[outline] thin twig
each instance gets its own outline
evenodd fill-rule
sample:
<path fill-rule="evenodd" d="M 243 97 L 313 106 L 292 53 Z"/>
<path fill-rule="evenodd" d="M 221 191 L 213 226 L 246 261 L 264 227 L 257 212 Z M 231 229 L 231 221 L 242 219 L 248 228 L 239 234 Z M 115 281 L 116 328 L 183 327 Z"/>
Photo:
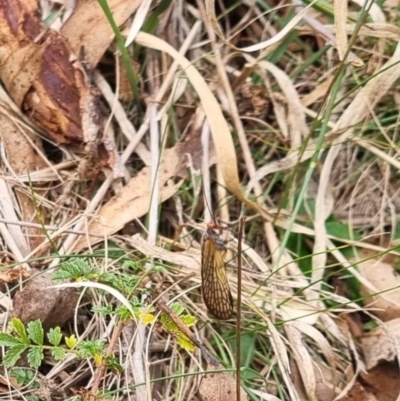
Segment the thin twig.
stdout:
<path fill-rule="evenodd" d="M 37 223 L 33 223 L 22 221 L 13 221 L 6 219 L 0 218 L 0 223 L 3 223 L 9 225 L 16 225 L 30 228 L 34 228 L 45 229 L 49 231 L 60 231 L 59 235 L 63 234 L 64 233 L 70 233 L 78 235 L 90 236 L 98 238 L 104 238 L 104 235 L 94 234 L 89 233 L 84 231 L 79 231 L 71 229 L 65 229 L 54 226 L 48 225 L 42 225 Z"/>
<path fill-rule="evenodd" d="M 115 346 L 124 328 L 128 323 L 124 321 L 120 321 L 114 331 L 106 352 L 106 356 L 113 356 Z M 96 371 L 93 383 L 91 390 L 91 394 L 96 398 L 101 381 L 104 376 L 106 369 L 106 358 L 104 358 L 101 365 Z"/>
<path fill-rule="evenodd" d="M 241 256 L 242 252 L 242 245 L 244 234 L 245 216 L 240 219 L 238 238 L 237 253 L 237 315 L 236 338 L 236 397 L 237 401 L 240 401 L 241 387 L 241 298 L 242 276 Z"/>

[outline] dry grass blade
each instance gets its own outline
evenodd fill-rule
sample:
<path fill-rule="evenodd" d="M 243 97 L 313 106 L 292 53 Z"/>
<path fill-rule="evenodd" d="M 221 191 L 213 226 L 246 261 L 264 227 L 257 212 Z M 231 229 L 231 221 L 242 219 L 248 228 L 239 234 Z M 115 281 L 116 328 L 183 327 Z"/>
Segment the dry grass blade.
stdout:
<path fill-rule="evenodd" d="M 270 221 L 275 221 L 276 224 L 283 227 L 289 227 L 285 218 L 275 217 L 263 207 L 247 198 L 243 193 L 239 181 L 235 149 L 233 145 L 232 136 L 219 104 L 204 79 L 190 62 L 167 43 L 160 39 L 140 31 L 135 40 L 138 44 L 165 52 L 171 55 L 181 66 L 197 93 L 200 99 L 209 123 L 215 148 L 220 165 L 225 184 L 230 191 L 234 195 L 241 201 Z M 305 227 L 299 227 L 298 224 L 293 224 L 290 228 L 294 231 L 312 233 L 312 230 Z"/>
<path fill-rule="evenodd" d="M 287 334 L 288 339 L 291 345 L 293 353 L 295 359 L 309 400 L 312 401 L 317 401 L 316 394 L 316 379 L 314 373 L 312 359 L 310 354 L 302 340 L 301 335 L 293 325 L 289 323 L 285 327 Z"/>
<path fill-rule="evenodd" d="M 316 234 L 316 240 L 313 250 L 313 272 L 312 276 L 313 288 L 319 288 L 321 284 L 321 279 L 324 273 L 327 255 L 325 251 L 327 247 L 327 236 L 325 223 L 327 216 L 325 205 L 327 201 L 330 178 L 334 163 L 340 153 L 342 144 L 353 132 L 353 127 L 363 119 L 367 117 L 371 109 L 391 87 L 396 80 L 400 77 L 400 44 L 398 44 L 392 56 L 385 64 L 357 95 L 335 125 L 335 129 L 345 129 L 345 132 L 333 141 L 333 145 L 329 151 L 323 166 L 321 173 L 316 202 L 315 226 Z"/>
<path fill-rule="evenodd" d="M 78 282 L 74 283 L 66 283 L 54 285 L 48 288 L 82 288 L 80 287 L 96 288 L 100 289 L 109 293 L 113 296 L 118 300 L 128 309 L 134 319 L 135 315 L 136 316 L 133 310 L 131 305 L 124 295 L 120 292 L 113 288 L 109 286 L 100 283 L 90 282 Z"/>
<path fill-rule="evenodd" d="M 337 47 L 339 58 L 343 61 L 346 53 L 348 49 L 348 45 L 347 34 L 345 28 L 347 20 L 347 2 L 342 0 L 335 0 L 334 3 L 335 25 L 335 31 L 337 42 Z"/>
<path fill-rule="evenodd" d="M 280 371 L 287 387 L 292 401 L 301 401 L 290 376 L 290 365 L 287 350 L 283 341 L 279 333 L 271 322 L 267 317 L 266 321 L 269 330 L 271 334 L 271 344 L 279 366 L 280 367 Z"/>
<path fill-rule="evenodd" d="M 270 39 L 262 42 L 257 43 L 256 45 L 250 46 L 243 48 L 238 48 L 231 44 L 224 36 L 218 24 L 217 18 L 215 14 L 215 0 L 206 0 L 205 3 L 207 11 L 207 15 L 210 21 L 215 32 L 224 42 L 226 44 L 236 50 L 243 52 L 253 52 L 262 50 L 265 57 L 265 50 L 283 40 L 288 33 L 298 24 L 305 15 L 307 11 L 317 0 L 313 0 L 308 6 L 304 8 L 299 12 L 296 15 L 280 32 Z"/>

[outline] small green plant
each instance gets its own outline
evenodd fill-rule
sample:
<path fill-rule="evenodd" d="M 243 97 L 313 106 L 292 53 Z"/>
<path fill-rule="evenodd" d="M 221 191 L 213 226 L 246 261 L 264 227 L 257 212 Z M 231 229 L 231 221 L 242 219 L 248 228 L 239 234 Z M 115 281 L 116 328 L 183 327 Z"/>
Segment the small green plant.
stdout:
<path fill-rule="evenodd" d="M 61 263 L 57 270 L 52 276 L 52 280 L 56 282 L 63 282 L 67 281 L 74 282 L 88 281 L 97 282 L 108 285 L 121 292 L 124 296 L 129 297 L 140 289 L 141 293 L 148 290 L 144 288 L 140 288 L 141 283 L 146 274 L 163 271 L 163 267 L 156 265 L 144 274 L 137 274 L 144 271 L 140 262 L 129 260 L 125 260 L 117 271 L 103 272 L 99 269 L 91 266 L 88 259 L 75 257 Z"/>
<path fill-rule="evenodd" d="M 56 361 L 63 361 L 70 354 L 74 354 L 78 359 L 91 358 L 97 366 L 104 365 L 109 369 L 120 370 L 120 366 L 114 358 L 106 354 L 107 345 L 105 340 L 77 341 L 75 335 L 63 336 L 60 327 L 51 328 L 46 334 L 40 320 L 32 321 L 25 325 L 19 318 L 13 318 L 9 324 L 6 332 L 0 332 L 0 346 L 5 348 L 3 359 L 4 366 L 8 368 L 14 367 L 22 357 L 26 356 L 29 366 L 33 369 L 38 369 L 44 359 L 46 353 L 51 355 Z M 116 289 L 130 300 L 131 310 L 125 306 L 116 307 L 110 303 L 106 305 L 93 306 L 92 311 L 104 316 L 116 315 L 120 321 L 139 320 L 144 324 L 153 324 L 156 318 L 154 314 L 155 308 L 151 306 L 144 306 L 138 296 L 132 295 L 139 290 L 139 284 L 143 277 L 135 274 L 140 268 L 140 264 L 128 262 L 124 264 L 120 271 L 102 273 L 99 269 L 91 267 L 87 259 L 74 258 L 62 263 L 52 277 L 54 281 L 90 281 L 100 282 Z M 165 329 L 173 335 L 181 346 L 187 350 L 193 350 L 193 345 L 167 315 L 162 314 L 160 320 Z M 196 319 L 189 315 L 182 315 L 183 307 L 176 302 L 172 307 L 174 311 L 188 327 L 196 323 Z M 135 312 L 133 317 L 131 311 Z"/>
<path fill-rule="evenodd" d="M 14 367 L 22 356 L 26 353 L 29 366 L 34 369 L 38 369 L 43 361 L 46 351 L 51 353 L 52 357 L 58 361 L 64 360 L 68 354 L 74 354 L 80 359 L 91 358 L 97 366 L 105 364 L 107 368 L 120 371 L 122 369 L 116 359 L 106 354 L 106 340 L 83 341 L 77 342 L 75 335 L 67 336 L 63 336 L 60 327 L 52 328 L 45 334 L 42 324 L 40 320 L 31 321 L 25 326 L 19 318 L 13 318 L 10 322 L 8 326 L 7 332 L 0 332 L 0 347 L 5 347 L 6 350 L 4 354 L 3 361 L 4 366 L 8 368 Z M 179 345 L 188 351 L 192 351 L 196 348 L 192 343 L 167 314 L 163 313 L 160 318 L 160 322 L 169 333 L 174 336 Z M 192 326 L 198 321 L 194 316 L 183 314 L 184 308 L 178 303 L 173 303 L 171 308 L 188 328 Z M 137 314 L 137 318 L 141 320 L 144 324 L 152 324 L 155 320 L 155 316 L 151 313 L 155 308 L 149 308 L 145 311 L 136 306 L 134 309 Z M 129 318 L 130 314 L 125 307 L 119 307 L 115 312 L 123 319 Z"/>
<path fill-rule="evenodd" d="M 87 341 L 82 341 L 78 343 L 75 336 L 63 337 L 60 327 L 52 328 L 47 332 L 46 336 L 48 345 L 45 341 L 44 329 L 40 320 L 31 321 L 26 326 L 17 318 L 13 318 L 9 323 L 7 332 L 0 332 L 0 346 L 7 348 L 2 361 L 4 366 L 10 368 L 16 365 L 19 359 L 26 353 L 29 366 L 34 369 L 38 369 L 43 360 L 46 351 L 50 352 L 53 358 L 58 361 L 64 360 L 68 354 L 75 354 L 79 359 L 92 358 L 97 366 L 105 362 L 107 367 L 118 368 L 118 365 L 106 355 L 106 345 L 105 340 Z"/>
<path fill-rule="evenodd" d="M 187 351 L 194 351 L 196 347 L 192 342 L 179 328 L 169 315 L 165 313 L 161 313 L 160 321 L 165 329 L 173 336 L 178 344 Z M 182 321 L 187 327 L 190 327 L 197 323 L 197 320 L 193 315 L 183 314 L 184 308 L 179 302 L 175 302 L 168 306 Z"/>
<path fill-rule="evenodd" d="M 10 376 L 16 379 L 18 385 L 26 387 L 24 389 L 34 392 L 40 388 L 40 383 L 36 380 L 36 376 L 34 370 L 27 368 L 21 368 L 17 367 L 10 370 Z M 40 397 L 33 395 L 26 395 L 26 399 L 29 401 L 41 401 Z"/>

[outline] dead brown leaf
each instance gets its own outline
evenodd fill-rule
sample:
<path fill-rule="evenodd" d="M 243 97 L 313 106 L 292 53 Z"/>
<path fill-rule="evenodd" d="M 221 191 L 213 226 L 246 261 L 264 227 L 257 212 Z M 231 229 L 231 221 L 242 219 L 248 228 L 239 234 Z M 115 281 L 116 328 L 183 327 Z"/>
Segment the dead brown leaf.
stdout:
<path fill-rule="evenodd" d="M 365 305 L 374 309 L 372 312 L 381 319 L 385 321 L 391 320 L 400 317 L 400 277 L 397 273 L 392 265 L 381 260 L 377 259 L 370 259 L 358 263 L 358 267 L 361 275 L 367 279 L 375 288 L 373 291 L 365 286 L 362 286 L 361 290 L 361 294 L 365 297 L 364 304 Z"/>
<path fill-rule="evenodd" d="M 398 342 L 400 342 L 400 319 L 395 319 L 385 323 L 385 331 L 383 328 L 379 327 L 373 330 L 364 336 L 361 341 L 363 351 L 367 370 L 373 369 L 375 367 L 384 362 L 393 362 L 396 358 L 395 348 L 393 344 L 393 341 L 390 336 L 396 337 Z"/>
<path fill-rule="evenodd" d="M 152 194 L 151 181 L 151 171 L 150 167 L 145 167 L 127 183 L 116 196 L 110 199 L 100 210 L 96 216 L 96 220 L 91 223 L 88 229 L 91 234 L 97 234 L 106 237 L 114 233 L 123 228 L 125 224 L 144 215 L 149 211 L 150 199 Z M 194 166 L 200 167 L 201 163 L 202 149 L 200 139 L 200 132 L 195 130 L 187 137 L 185 141 L 177 144 L 173 148 L 164 150 L 159 168 L 158 182 L 160 186 L 160 202 L 163 202 L 173 196 L 178 190 L 181 184 L 180 182 L 171 184 L 167 182 L 172 179 L 187 177 L 188 171 L 187 167 L 189 154 Z M 79 239 L 73 249 L 80 250 L 88 246 L 88 239 L 91 245 L 101 240 L 91 236 L 89 239 L 83 238 Z"/>
<path fill-rule="evenodd" d="M 370 391 L 379 401 L 389 401 L 396 400 L 400 391 L 399 368 L 397 362 L 392 363 L 385 363 L 378 366 L 367 372 L 362 372 L 361 375 L 364 387 Z"/>
<path fill-rule="evenodd" d="M 3 371 L 1 371 L 0 378 L 0 394 L 6 393 L 9 394 L 10 390 L 10 386 L 11 386 L 16 389 L 20 389 L 24 385 L 21 383 L 20 385 L 17 380 L 17 379 L 9 375 L 7 376 L 3 375 Z"/>
<path fill-rule="evenodd" d="M 25 279 L 29 277 L 30 276 L 29 272 L 27 272 L 25 268 L 21 267 L 15 267 L 17 268 L 9 269 L 4 271 L 0 271 L 0 282 L 10 283 L 19 281 L 21 279 Z"/>
<path fill-rule="evenodd" d="M 344 397 L 338 399 L 341 401 L 380 401 L 380 399 L 377 399 L 374 395 L 364 388 L 361 384 L 357 382 Z"/>
<path fill-rule="evenodd" d="M 114 35 L 109 23 L 104 13 L 97 0 L 86 0 L 81 2 L 70 18 L 66 21 L 61 30 L 61 34 L 67 38 L 68 42 L 75 54 L 78 54 L 83 46 L 85 51 L 85 58 L 90 68 L 94 68 L 114 39 Z M 112 12 L 114 20 L 118 26 L 124 24 L 130 16 L 134 13 L 141 3 L 141 0 L 109 0 L 108 5 Z"/>
<path fill-rule="evenodd" d="M 310 106 L 310 105 L 314 104 L 325 97 L 327 92 L 332 84 L 333 78 L 334 77 L 328 77 L 326 80 L 321 83 L 318 83 L 314 89 L 309 93 L 303 96 L 301 100 L 302 104 L 306 107 Z"/>
<path fill-rule="evenodd" d="M 123 228 L 125 224 L 144 215 L 149 211 L 150 199 L 152 191 L 150 185 L 150 168 L 146 167 L 137 175 L 130 180 L 126 186 L 122 188 L 118 195 L 114 197 L 103 206 L 96 217 L 96 220 L 91 223 L 89 227 L 89 233 L 104 236 L 105 238 Z M 181 182 L 171 185 L 164 185 L 160 190 L 160 202 L 163 202 L 175 194 L 179 189 L 182 183 Z M 80 250 L 84 248 L 88 245 L 86 238 L 80 238 L 74 248 L 76 250 Z M 90 237 L 90 243 L 93 244 L 101 240 L 98 238 Z"/>
<path fill-rule="evenodd" d="M 18 106 L 28 112 L 32 120 L 45 130 L 57 143 L 63 143 L 83 138 L 80 126 L 79 91 L 75 83 L 74 69 L 69 61 L 71 54 L 64 39 L 55 32 L 47 29 L 35 15 L 30 12 L 21 1 L 14 0 L 3 2 L 0 8 L 0 32 L 2 39 L 0 50 L 2 62 L 0 68 L 0 76 L 12 98 Z"/>
<path fill-rule="evenodd" d="M 59 144 L 75 142 L 79 143 L 83 142 L 88 145 L 88 153 L 93 158 L 104 158 L 108 164 L 114 166 L 116 162 L 116 153 L 103 138 L 103 117 L 97 92 L 90 82 L 82 65 L 76 56 L 81 53 L 79 48 L 74 54 L 65 38 L 56 32 L 48 29 L 23 1 L 13 0 L 0 3 L 0 34 L 2 39 L 0 49 L 0 57 L 2 61 L 0 67 L 0 77 L 14 102 L 29 115 L 31 121 L 44 130 L 49 137 Z M 108 152 L 101 153 L 102 148 Z"/>
<path fill-rule="evenodd" d="M 313 370 L 316 380 L 315 398 L 319 401 L 333 401 L 335 393 L 334 388 L 334 378 L 332 374 L 332 371 L 325 366 L 314 362 L 313 365 Z M 291 367 L 291 376 L 296 390 L 299 395 L 300 399 L 305 401 L 310 400 L 306 393 L 302 378 L 297 363 L 296 364 L 293 358 L 290 365 Z"/>

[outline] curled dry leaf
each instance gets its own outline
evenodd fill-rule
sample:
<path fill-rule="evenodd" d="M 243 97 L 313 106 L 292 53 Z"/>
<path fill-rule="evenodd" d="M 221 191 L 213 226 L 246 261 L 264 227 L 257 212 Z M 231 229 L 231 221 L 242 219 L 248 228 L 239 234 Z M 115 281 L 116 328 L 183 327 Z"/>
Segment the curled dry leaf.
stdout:
<path fill-rule="evenodd" d="M 53 31 L 46 29 L 32 11 L 27 9 L 23 3 L 16 0 L 4 2 L 0 8 L 0 31 L 2 38 L 0 53 L 2 61 L 0 68 L 0 76 L 10 95 L 17 105 L 29 113 L 32 120 L 40 125 L 57 143 L 64 143 L 72 140 L 83 139 L 80 126 L 79 91 L 75 83 L 74 70 L 69 60 L 71 54 L 63 38 Z"/>
<path fill-rule="evenodd" d="M 199 387 L 199 393 L 201 401 L 232 401 L 237 399 L 236 394 L 236 380 L 232 375 L 226 372 L 209 372 L 204 375 Z M 214 364 L 209 363 L 207 367 L 207 371 L 220 370 L 225 369 L 220 363 Z M 247 401 L 248 399 L 247 395 L 241 387 L 240 396 L 240 401 Z"/>
<path fill-rule="evenodd" d="M 332 373 L 336 373 L 322 365 L 318 365 L 314 364 L 314 372 L 316 379 L 316 399 L 319 401 L 330 401 L 334 399 L 335 392 L 334 389 L 334 383 L 333 385 L 334 379 Z"/>
<path fill-rule="evenodd" d="M 316 401 L 316 380 L 313 367 L 313 362 L 312 358 L 304 344 L 301 337 L 299 331 L 295 328 L 293 324 L 289 323 L 285 325 L 285 329 L 290 344 L 293 352 L 293 355 L 299 369 L 299 373 L 307 396 L 310 401 Z"/>
<path fill-rule="evenodd" d="M 395 319 L 385 323 L 385 329 L 379 327 L 373 330 L 362 338 L 361 342 L 367 370 L 372 369 L 382 363 L 395 361 L 396 355 L 396 349 L 394 345 L 396 342 L 400 344 L 400 319 Z"/>
<path fill-rule="evenodd" d="M 334 379 L 333 378 L 332 371 L 322 364 L 318 364 L 314 362 L 313 365 L 313 374 L 316 379 L 316 387 L 315 396 L 316 400 L 321 401 L 331 401 L 335 398 L 334 383 L 333 385 Z M 301 400 L 309 400 L 309 397 L 306 395 L 306 391 L 301 377 L 299 368 L 295 361 L 291 359 L 291 376 L 295 387 L 298 393 Z"/>
<path fill-rule="evenodd" d="M 348 47 L 348 40 L 346 30 L 345 30 L 348 12 L 348 6 L 347 1 L 339 0 L 334 2 L 335 27 L 336 38 L 337 42 L 337 46 L 336 46 L 340 60 L 343 61 L 347 51 Z"/>
<path fill-rule="evenodd" d="M 34 5 L 29 2 L 14 0 L 0 3 L 0 34 L 2 39 L 0 49 L 0 77 L 11 97 L 20 109 L 26 112 L 31 120 L 46 132 L 48 136 L 58 144 L 74 142 L 86 142 L 93 152 L 91 156 L 103 149 L 110 151 L 109 146 L 102 144 L 102 137 L 103 125 L 98 94 L 90 82 L 82 65 L 70 48 L 64 37 L 46 27 L 35 14 Z M 107 155 L 114 162 L 112 155 Z"/>
<path fill-rule="evenodd" d="M 155 259 L 160 259 L 167 262 L 185 267 L 185 273 L 198 272 L 200 264 L 200 251 L 198 251 L 198 254 L 190 254 L 186 252 L 172 252 L 161 247 L 151 245 L 148 241 L 142 238 L 140 234 L 135 234 L 129 239 L 127 239 L 127 243 L 135 249 L 136 249 L 144 255 L 153 257 Z"/>
<path fill-rule="evenodd" d="M 364 387 L 368 387 L 371 392 L 376 395 L 380 401 L 388 401 L 396 399 L 400 391 L 400 385 L 398 367 L 399 354 L 395 351 L 399 349 L 400 339 L 400 318 L 385 322 L 383 327 L 378 327 L 363 337 L 361 341 L 365 361 L 368 372 L 362 373 Z"/>
<path fill-rule="evenodd" d="M 400 277 L 396 272 L 393 266 L 381 260 L 375 259 L 368 259 L 357 264 L 361 275 L 369 281 L 376 290 L 375 292 L 365 286 L 362 286 L 361 293 L 365 299 L 364 300 L 364 305 L 373 308 L 372 312 L 381 319 L 385 321 L 391 320 L 400 317 Z"/>
<path fill-rule="evenodd" d="M 281 42 L 285 37 L 302 19 L 305 16 L 306 12 L 312 5 L 316 0 L 303 9 L 297 12 L 294 18 L 289 21 L 282 30 L 271 38 L 265 41 L 258 42 L 257 44 L 242 48 L 238 48 L 232 44 L 229 40 L 226 39 L 218 24 L 218 19 L 215 12 L 215 0 L 206 0 L 205 3 L 207 14 L 209 21 L 215 32 L 223 41 L 226 45 L 240 52 L 253 52 L 262 50 L 264 55 L 266 50 L 271 47 Z"/>
<path fill-rule="evenodd" d="M 21 279 L 25 279 L 29 277 L 31 275 L 30 274 L 25 268 L 21 267 L 14 267 L 16 268 L 6 270 L 4 271 L 0 271 L 0 283 L 4 282 L 5 283 L 10 283 L 20 281 Z"/>

